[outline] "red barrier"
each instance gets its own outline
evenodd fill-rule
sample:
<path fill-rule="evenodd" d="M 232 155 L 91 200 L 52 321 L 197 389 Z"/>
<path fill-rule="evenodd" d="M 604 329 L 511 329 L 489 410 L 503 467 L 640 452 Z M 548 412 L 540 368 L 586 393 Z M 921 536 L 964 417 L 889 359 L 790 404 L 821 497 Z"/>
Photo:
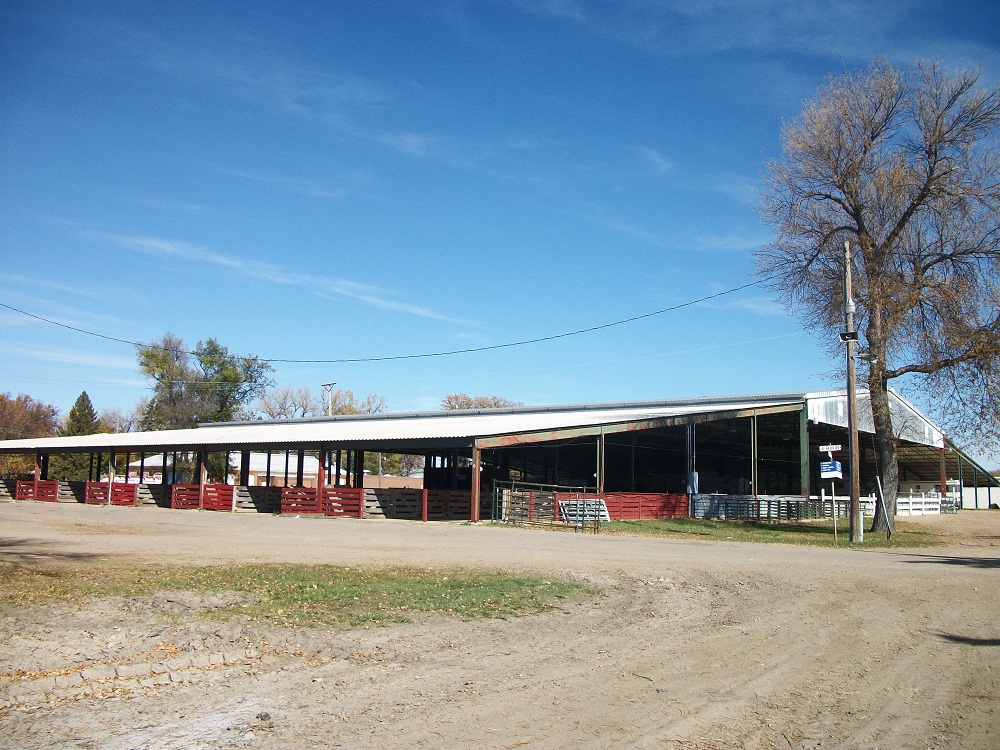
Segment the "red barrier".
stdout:
<path fill-rule="evenodd" d="M 322 491 L 321 511 L 324 515 L 345 516 L 363 518 L 364 490 L 360 488 L 324 487 Z"/>
<path fill-rule="evenodd" d="M 203 495 L 202 508 L 206 510 L 225 511 L 233 511 L 234 486 L 230 485 L 210 484 L 205 484 L 203 490 Z"/>
<path fill-rule="evenodd" d="M 307 487 L 283 487 L 281 495 L 281 514 L 317 514 L 321 512 L 318 502 L 316 489 Z"/>
<path fill-rule="evenodd" d="M 58 502 L 59 482 L 54 480 L 40 480 L 36 482 L 33 479 L 28 481 L 17 481 L 15 488 L 15 500 L 34 500 L 46 502 Z"/>
<path fill-rule="evenodd" d="M 111 505 L 120 506 L 136 506 L 137 500 L 138 484 L 114 482 L 111 488 Z M 107 505 L 108 495 L 108 483 L 87 481 L 85 485 L 85 504 Z"/>
<path fill-rule="evenodd" d="M 282 487 L 281 514 L 318 514 L 332 516 L 364 517 L 364 490 L 360 488 L 325 487 L 318 493 L 316 488 L 304 487 Z"/>
<path fill-rule="evenodd" d="M 610 518 L 614 520 L 629 520 L 662 519 L 688 516 L 688 498 L 685 494 L 643 493 L 605 493 L 604 498 Z"/>
<path fill-rule="evenodd" d="M 176 509 L 199 509 L 200 486 L 196 484 L 174 484 L 171 489 L 171 508 Z"/>

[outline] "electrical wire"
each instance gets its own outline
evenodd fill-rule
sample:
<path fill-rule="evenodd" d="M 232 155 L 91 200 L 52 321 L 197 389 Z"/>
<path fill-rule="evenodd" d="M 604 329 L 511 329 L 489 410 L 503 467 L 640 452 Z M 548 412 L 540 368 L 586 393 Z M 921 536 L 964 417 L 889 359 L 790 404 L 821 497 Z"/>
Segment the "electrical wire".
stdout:
<path fill-rule="evenodd" d="M 330 359 L 306 359 L 239 357 L 231 354 L 232 359 L 254 359 L 259 362 L 285 364 L 353 364 L 435 358 L 491 351 L 553 341 L 607 329 L 651 318 L 735 293 L 764 283 L 768 279 L 759 279 L 740 286 L 658 310 L 594 326 L 536 338 L 470 348 L 403 355 Z M 0 302 L 1 307 L 33 319 L 58 327 L 98 338 L 139 348 L 150 348 L 181 355 L 192 355 L 191 351 L 149 343 L 138 342 L 103 334 L 56 321 Z"/>

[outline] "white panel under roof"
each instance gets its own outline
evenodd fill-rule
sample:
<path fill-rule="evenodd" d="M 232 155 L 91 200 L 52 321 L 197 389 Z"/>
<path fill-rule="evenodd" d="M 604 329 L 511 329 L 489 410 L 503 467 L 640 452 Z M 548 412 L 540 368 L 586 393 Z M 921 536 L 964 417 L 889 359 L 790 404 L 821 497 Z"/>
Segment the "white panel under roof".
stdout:
<path fill-rule="evenodd" d="M 938 428 L 914 406 L 900 397 L 896 392 L 890 389 L 889 394 L 891 414 L 897 437 L 907 441 L 938 447 L 942 446 L 944 437 L 942 431 Z M 806 393 L 808 417 L 813 421 L 847 428 L 847 401 L 846 390 Z M 858 413 L 857 418 L 858 429 L 863 432 L 874 433 L 874 425 L 869 395 L 867 390 L 859 390 L 857 396 Z"/>

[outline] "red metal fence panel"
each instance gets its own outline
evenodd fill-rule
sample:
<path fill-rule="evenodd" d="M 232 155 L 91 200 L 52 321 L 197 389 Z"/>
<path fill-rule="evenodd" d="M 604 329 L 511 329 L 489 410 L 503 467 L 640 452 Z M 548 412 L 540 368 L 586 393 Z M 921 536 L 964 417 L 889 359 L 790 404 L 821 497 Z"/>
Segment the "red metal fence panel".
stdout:
<path fill-rule="evenodd" d="M 358 517 L 363 518 L 364 488 L 322 487 L 322 494 L 321 513 L 325 515 Z"/>
<path fill-rule="evenodd" d="M 212 484 L 206 484 L 203 488 L 202 508 L 207 510 L 226 511 L 233 511 L 234 486 L 230 485 Z"/>
<path fill-rule="evenodd" d="M 15 500 L 34 500 L 48 502 L 58 502 L 59 485 L 58 481 L 52 480 L 42 480 L 35 482 L 34 480 L 27 481 L 17 481 L 15 488 Z"/>
<path fill-rule="evenodd" d="M 317 514 L 321 512 L 318 502 L 316 489 L 307 487 L 283 487 L 281 495 L 281 514 Z"/>
<path fill-rule="evenodd" d="M 137 500 L 138 484 L 116 482 L 112 484 L 111 504 L 118 506 L 136 506 Z"/>
<path fill-rule="evenodd" d="M 643 493 L 620 492 L 622 493 L 605 493 L 604 498 L 610 518 L 614 520 L 629 520 L 662 519 L 679 517 L 688 515 L 688 498 L 685 494 Z"/>
<path fill-rule="evenodd" d="M 87 481 L 85 485 L 85 504 L 102 505 L 107 504 L 107 492 L 108 482 Z"/>
<path fill-rule="evenodd" d="M 171 489 L 171 508 L 176 509 L 199 509 L 200 486 L 196 484 L 174 484 Z"/>
<path fill-rule="evenodd" d="M 111 488 L 111 505 L 122 506 L 136 506 L 137 500 L 138 484 L 114 482 Z M 107 504 L 108 498 L 108 482 L 87 481 L 85 485 L 85 491 L 84 500 L 86 504 L 103 505 Z"/>

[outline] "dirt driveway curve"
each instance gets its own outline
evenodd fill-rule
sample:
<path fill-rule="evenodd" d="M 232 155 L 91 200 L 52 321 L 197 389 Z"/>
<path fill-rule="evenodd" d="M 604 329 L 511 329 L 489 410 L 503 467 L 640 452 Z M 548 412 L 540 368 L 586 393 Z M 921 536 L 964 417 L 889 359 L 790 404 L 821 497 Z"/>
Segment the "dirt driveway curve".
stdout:
<path fill-rule="evenodd" d="M 125 555 L 160 562 L 211 563 L 241 560 L 498 568 L 563 576 L 600 586 L 605 595 L 541 615 L 507 620 L 464 622 L 439 619 L 353 631 L 293 630 L 235 622 L 222 625 L 194 616 L 199 608 L 221 605 L 209 597 L 104 601 L 77 608 L 37 607 L 0 620 L 0 748 L 183 749 L 188 748 L 659 748 L 989 748 L 1000 744 L 1000 512 L 981 511 L 925 521 L 957 533 L 951 546 L 926 550 L 853 551 L 582 535 L 470 525 L 293 518 L 204 512 L 9 503 L 0 505 L 0 563 L 34 564 Z"/>

